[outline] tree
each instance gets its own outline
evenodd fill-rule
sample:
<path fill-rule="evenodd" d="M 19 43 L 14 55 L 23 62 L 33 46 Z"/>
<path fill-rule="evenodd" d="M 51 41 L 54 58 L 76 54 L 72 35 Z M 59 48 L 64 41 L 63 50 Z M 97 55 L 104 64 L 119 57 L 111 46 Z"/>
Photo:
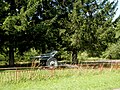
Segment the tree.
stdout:
<path fill-rule="evenodd" d="M 25 51 L 26 51 L 33 47 L 42 51 L 43 54 L 47 49 L 55 48 L 53 49 L 64 48 L 68 51 L 72 51 L 72 60 L 74 64 L 78 62 L 77 57 L 78 52 L 86 50 L 90 52 L 92 51 L 90 50 L 98 51 L 103 50 L 107 48 L 109 42 L 113 42 L 111 36 L 110 38 L 107 34 L 112 32 L 113 33 L 110 29 L 108 31 L 108 29 L 112 24 L 112 19 L 115 13 L 117 1 L 110 2 L 107 0 L 98 1 L 96 0 L 46 0 L 12 0 L 5 0 L 1 2 L 3 7 L 7 7 L 7 9 L 1 8 L 3 9 L 0 8 L 3 13 L 4 10 L 5 14 L 5 15 L 1 13 L 0 14 L 2 18 L 0 21 L 2 24 L 0 27 L 2 38 L 1 46 L 3 46 L 9 48 L 9 65 L 12 66 L 14 65 L 14 53 L 16 49 L 17 48 L 21 54 Z M 114 33 L 110 35 L 114 36 Z"/>
<path fill-rule="evenodd" d="M 41 49 L 42 47 L 42 53 L 43 53 L 48 49 L 52 49 L 50 48 L 54 49 L 58 50 L 58 49 L 60 45 L 58 37 L 59 38 L 58 34 L 59 34 L 58 26 L 59 28 L 57 21 L 58 20 L 61 18 L 65 18 L 64 17 L 66 14 L 67 13 L 65 7 L 66 9 L 65 3 L 70 3 L 70 0 L 69 0 L 64 3 L 64 1 L 58 0 L 59 1 L 55 0 L 43 0 L 41 4 L 41 5 L 38 6 L 36 13 L 32 18 L 33 21 L 34 19 L 34 22 L 35 26 L 31 29 L 33 30 L 38 33 L 37 34 L 37 36 L 36 34 L 34 38 L 38 38 L 35 40 L 36 44 L 34 45 L 37 49 Z M 39 38 L 36 37 L 40 36 L 39 37 Z M 42 32 L 42 36 L 41 34 Z"/>
<path fill-rule="evenodd" d="M 53 3 L 56 4 L 52 1 L 43 0 L 42 2 L 37 0 L 28 0 L 30 1 L 22 0 L 18 1 L 18 0 L 9 1 L 5 0 L 6 4 L 7 2 L 9 7 L 8 9 L 10 10 L 6 13 L 8 14 L 5 19 L 2 26 L 2 31 L 3 29 L 5 35 L 6 35 L 5 39 L 6 37 L 5 43 L 4 43 L 6 47 L 9 47 L 9 65 L 12 66 L 14 65 L 14 53 L 17 47 L 21 55 L 26 51 L 33 47 L 37 48 L 35 49 L 39 49 L 43 48 L 42 49 L 43 54 L 45 52 L 47 48 L 56 47 L 56 38 L 57 37 L 53 36 L 53 32 L 55 34 L 56 31 L 52 31 L 53 27 L 54 26 L 52 26 L 55 19 L 57 17 L 56 8 L 55 9 Z"/>
<path fill-rule="evenodd" d="M 30 25 L 30 19 L 27 18 L 30 18 L 34 14 L 39 3 L 39 1 L 35 2 L 32 2 L 32 0 L 28 1 L 30 2 L 26 1 L 22 1 L 22 0 L 19 2 L 16 0 L 12 0 L 14 1 L 7 1 L 5 2 L 9 4 L 9 11 L 6 13 L 8 13 L 8 17 L 7 15 L 4 22 L 3 21 L 2 30 L 4 31 L 6 38 L 6 42 L 5 40 L 6 46 L 7 47 L 9 47 L 9 65 L 12 66 L 14 65 L 14 51 L 17 47 L 18 49 L 18 45 L 23 42 L 24 42 L 24 40 L 21 42 L 19 42 L 18 37 L 19 35 L 22 36 L 21 33 L 22 35 L 24 31 L 24 35 Z"/>
<path fill-rule="evenodd" d="M 89 52 L 93 50 L 93 51 L 97 51 L 104 50 L 106 47 L 107 49 L 108 42 L 112 42 L 108 35 L 107 34 L 113 31 L 111 30 L 107 30 L 112 24 L 112 19 L 114 15 L 115 14 L 117 1 L 114 1 L 110 3 L 108 0 L 104 0 L 99 2 L 95 0 L 84 0 L 84 2 L 81 0 L 75 0 L 73 3 L 73 9 L 69 13 L 67 19 L 61 19 L 60 23 L 62 27 L 63 35 L 62 39 L 63 41 L 63 45 L 68 48 L 66 49 L 72 51 L 72 62 L 75 63 L 73 64 L 78 63 L 77 56 L 77 54 L 80 50 L 81 52 L 85 50 L 89 51 Z M 104 35 L 104 39 L 103 37 Z M 111 36 L 110 38 L 112 38 Z M 113 35 L 114 37 L 114 34 Z M 105 41 L 102 41 L 103 40 Z"/>

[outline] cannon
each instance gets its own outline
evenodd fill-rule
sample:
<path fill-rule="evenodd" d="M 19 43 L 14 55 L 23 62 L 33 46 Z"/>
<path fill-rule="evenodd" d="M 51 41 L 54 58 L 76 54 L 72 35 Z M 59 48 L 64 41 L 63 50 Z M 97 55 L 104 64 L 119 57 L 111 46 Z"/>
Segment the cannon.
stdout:
<path fill-rule="evenodd" d="M 34 56 L 30 58 L 34 59 L 38 59 L 40 61 L 40 65 L 45 66 L 58 66 L 58 62 L 56 58 L 57 57 L 55 57 L 58 52 L 59 51 L 54 51 L 56 50 L 49 52 L 48 52 L 39 56 Z"/>

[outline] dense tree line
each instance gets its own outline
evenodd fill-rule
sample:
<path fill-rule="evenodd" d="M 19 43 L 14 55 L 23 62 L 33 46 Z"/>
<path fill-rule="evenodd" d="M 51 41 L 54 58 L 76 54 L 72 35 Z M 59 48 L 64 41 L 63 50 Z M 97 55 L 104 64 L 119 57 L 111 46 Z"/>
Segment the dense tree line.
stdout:
<path fill-rule="evenodd" d="M 9 65 L 12 66 L 14 65 L 14 53 L 17 51 L 22 56 L 24 52 L 29 50 L 34 47 L 37 51 L 38 50 L 43 53 L 47 51 L 47 50 L 54 49 L 59 51 L 61 50 L 69 52 L 72 54 L 72 60 L 73 64 L 78 63 L 77 54 L 86 51 L 89 55 L 90 56 L 96 56 L 100 57 L 102 56 L 108 58 L 119 58 L 119 53 L 118 55 L 119 49 L 119 41 L 120 33 L 119 35 L 120 23 L 119 18 L 114 21 L 113 20 L 114 16 L 116 12 L 117 8 L 116 8 L 118 1 L 109 2 L 109 0 L 100 0 L 102 1 L 96 0 L 0 0 L 0 50 L 1 54 L 3 52 L 7 55 L 9 55 Z"/>

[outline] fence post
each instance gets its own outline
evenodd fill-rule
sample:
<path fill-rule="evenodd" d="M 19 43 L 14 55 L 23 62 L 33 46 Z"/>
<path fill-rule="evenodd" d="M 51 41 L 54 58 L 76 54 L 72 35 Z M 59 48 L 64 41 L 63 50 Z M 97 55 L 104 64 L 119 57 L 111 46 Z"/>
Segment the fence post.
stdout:
<path fill-rule="evenodd" d="M 117 62 L 116 61 L 115 67 L 116 71 L 119 67 L 119 66 Z"/>
<path fill-rule="evenodd" d="M 100 72 L 103 71 L 103 64 L 100 64 L 99 66 Z"/>
<path fill-rule="evenodd" d="M 51 75 L 49 76 L 53 77 L 55 73 L 55 67 L 54 66 L 50 66 L 50 69 Z"/>

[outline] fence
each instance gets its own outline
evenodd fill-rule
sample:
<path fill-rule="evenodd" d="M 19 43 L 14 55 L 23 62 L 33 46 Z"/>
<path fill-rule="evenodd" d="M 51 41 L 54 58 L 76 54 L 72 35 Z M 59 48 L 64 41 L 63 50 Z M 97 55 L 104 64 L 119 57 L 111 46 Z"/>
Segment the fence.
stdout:
<path fill-rule="evenodd" d="M 13 69 L 10 68 L 9 70 L 2 70 L 4 69 L 0 70 L 0 81 L 1 83 L 8 82 L 16 82 L 23 81 L 32 80 L 36 80 L 37 79 L 38 80 L 50 77 L 54 74 L 54 70 L 50 69 L 52 70 L 48 70 L 34 69 L 22 69 L 24 70 L 17 69 L 19 70 L 15 69 L 17 70 Z"/>
<path fill-rule="evenodd" d="M 19 67 L 15 68 L 0 68 L 0 81 L 1 83 L 8 82 L 17 82 L 31 80 L 40 80 L 49 78 L 54 76 L 55 75 L 59 75 L 57 76 L 63 75 L 64 70 L 65 69 L 61 67 L 65 67 L 65 66 L 61 66 L 60 68 L 56 69 L 53 67 L 51 67 L 47 68 L 49 67 L 40 68 L 36 67 L 38 68 L 33 67 L 35 68 L 29 67 L 30 68 L 26 67 L 22 68 L 24 67 L 17 68 Z M 71 71 L 70 67 L 71 68 L 73 68 L 71 69 L 75 68 L 79 71 L 85 69 L 97 69 L 101 71 L 105 68 L 107 67 L 104 67 L 104 64 L 97 65 L 95 64 L 90 65 L 92 64 L 83 64 L 81 65 L 77 65 L 77 67 L 73 65 L 70 65 L 66 67 L 69 67 L 69 72 L 70 70 L 69 75 L 75 74 Z M 120 67 L 119 63 L 114 63 L 116 64 L 111 64 L 111 67 L 110 65 L 109 70 L 118 69 L 120 68 Z M 56 70 L 60 70 L 59 72 L 57 71 L 56 73 Z M 62 69 L 62 73 L 61 71 Z M 48 69 L 45 69 L 46 68 Z M 62 74 L 59 74 L 60 73 Z"/>

